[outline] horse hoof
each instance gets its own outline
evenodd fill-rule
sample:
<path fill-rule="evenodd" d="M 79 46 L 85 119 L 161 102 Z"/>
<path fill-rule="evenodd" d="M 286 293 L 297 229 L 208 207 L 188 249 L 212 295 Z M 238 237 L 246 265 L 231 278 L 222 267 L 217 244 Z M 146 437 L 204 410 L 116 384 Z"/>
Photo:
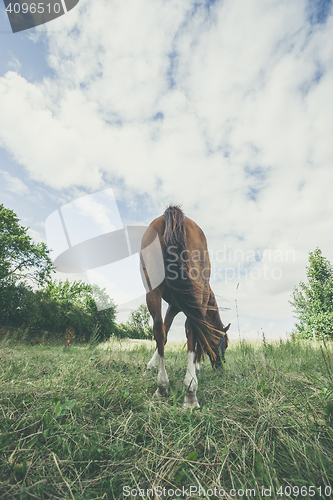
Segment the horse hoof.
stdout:
<path fill-rule="evenodd" d="M 186 409 L 190 409 L 192 410 L 196 408 L 200 408 L 200 406 L 198 402 L 193 403 L 189 402 L 184 402 L 183 406 L 185 410 Z"/>
<path fill-rule="evenodd" d="M 155 395 L 159 396 L 160 397 L 168 397 L 169 395 L 169 393 L 168 388 L 164 387 L 158 387 L 158 388 L 155 393 Z"/>
<path fill-rule="evenodd" d="M 151 359 L 147 364 L 147 370 L 148 372 L 152 372 L 153 371 L 155 367 L 155 363 L 151 362 Z"/>
<path fill-rule="evenodd" d="M 189 408 L 192 409 L 196 408 L 200 408 L 200 406 L 198 402 L 195 394 L 188 393 L 185 397 L 184 404 L 185 405 L 183 405 L 185 409 Z"/>

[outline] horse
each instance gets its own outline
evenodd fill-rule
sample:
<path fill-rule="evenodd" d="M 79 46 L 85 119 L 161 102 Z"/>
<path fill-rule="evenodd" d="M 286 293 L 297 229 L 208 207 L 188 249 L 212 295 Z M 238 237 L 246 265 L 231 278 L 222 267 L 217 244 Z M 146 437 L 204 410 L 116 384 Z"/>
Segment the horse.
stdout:
<path fill-rule="evenodd" d="M 163 215 L 152 221 L 142 238 L 140 257 L 140 268 L 142 279 L 146 288 L 146 300 L 149 311 L 153 319 L 153 332 L 156 343 L 156 351 L 147 366 L 148 371 L 152 370 L 158 357 L 157 396 L 168 396 L 169 379 L 165 368 L 164 350 L 169 330 L 176 315 L 181 311 L 186 315 L 185 329 L 187 340 L 188 360 L 187 369 L 184 381 L 185 393 L 184 408 L 200 407 L 196 395 L 198 386 L 197 373 L 199 369 L 199 363 L 206 353 L 209 357 L 213 368 L 221 367 L 228 341 L 227 331 L 231 325 L 223 326 L 215 296 L 209 284 L 211 268 L 206 238 L 201 228 L 184 214 L 180 207 L 171 205 L 165 211 Z M 169 305 L 163 322 L 161 303 L 162 297 Z"/>

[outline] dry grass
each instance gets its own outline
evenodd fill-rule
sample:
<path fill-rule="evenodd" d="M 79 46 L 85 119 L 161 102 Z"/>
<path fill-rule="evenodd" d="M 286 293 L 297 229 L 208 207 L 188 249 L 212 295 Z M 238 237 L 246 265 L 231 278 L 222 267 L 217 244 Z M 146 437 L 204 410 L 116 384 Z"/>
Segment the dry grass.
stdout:
<path fill-rule="evenodd" d="M 77 346 L 66 349 L 56 346 L 3 343 L 0 355 L 0 376 L 2 389 L 0 399 L 1 431 L 0 500 L 12 498 L 29 499 L 100 499 L 123 498 L 124 486 L 137 490 L 157 487 L 166 488 L 160 498 L 175 498 L 171 490 L 193 487 L 191 498 L 200 498 L 193 488 L 212 488 L 213 498 L 222 498 L 217 491 L 224 489 L 226 498 L 241 498 L 241 491 L 255 490 L 255 498 L 287 499 L 286 494 L 278 495 L 278 487 L 298 487 L 299 498 L 309 498 L 310 486 L 317 486 L 312 498 L 329 498 L 329 489 L 333 484 L 333 405 L 332 346 L 324 346 L 323 350 L 309 342 L 292 341 L 270 344 L 230 344 L 224 371 L 213 372 L 208 362 L 204 363 L 200 374 L 198 396 L 202 409 L 191 412 L 183 410 L 183 381 L 186 364 L 186 352 L 182 344 L 172 343 L 166 347 L 166 365 L 171 385 L 171 397 L 165 400 L 153 397 L 156 386 L 156 373 L 147 374 L 145 367 L 154 350 L 154 343 L 112 340 L 94 349 Z M 240 491 L 234 497 L 230 491 L 234 488 Z M 290 498 L 296 498 L 297 489 L 293 489 Z"/>

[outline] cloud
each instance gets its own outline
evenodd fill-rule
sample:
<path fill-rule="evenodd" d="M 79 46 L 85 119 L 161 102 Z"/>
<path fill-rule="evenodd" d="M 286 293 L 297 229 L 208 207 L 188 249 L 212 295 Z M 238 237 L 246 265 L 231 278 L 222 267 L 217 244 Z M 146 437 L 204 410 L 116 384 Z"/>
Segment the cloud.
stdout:
<path fill-rule="evenodd" d="M 18 195 L 24 195 L 29 193 L 29 190 L 27 186 L 18 178 L 14 176 L 13 176 L 6 171 L 0 170 L 0 173 L 4 179 L 7 185 L 7 189 L 11 192 L 12 192 Z"/>
<path fill-rule="evenodd" d="M 250 318 L 252 305 L 259 313 L 290 316 L 290 309 L 285 298 L 303 274 L 308 252 L 318 245 L 327 257 L 332 259 L 331 226 L 333 203 L 331 195 L 333 150 L 331 138 L 333 133 L 333 102 L 331 89 L 333 84 L 333 17 L 329 10 L 320 13 L 303 0 L 292 2 L 255 0 L 249 4 L 236 0 L 212 3 L 187 1 L 177 2 L 130 1 L 125 4 L 114 1 L 97 0 L 80 4 L 67 15 L 40 28 L 48 40 L 48 62 L 55 75 L 31 84 L 17 73 L 10 72 L 0 79 L 0 143 L 28 172 L 31 178 L 55 189 L 97 190 L 107 186 L 118 187 L 118 199 L 148 194 L 157 214 L 170 201 L 181 203 L 184 209 L 207 233 L 210 248 L 216 252 L 225 244 L 240 250 L 293 248 L 297 261 L 281 263 L 282 279 L 264 282 L 242 277 L 248 300 L 247 310 Z M 250 263 L 249 270 L 264 264 Z"/>
<path fill-rule="evenodd" d="M 31 228 L 28 228 L 27 234 L 35 241 L 33 242 L 39 243 L 46 242 L 44 237 L 37 231 Z"/>
<path fill-rule="evenodd" d="M 9 54 L 11 58 L 7 65 L 9 69 L 15 71 L 19 71 L 21 68 L 21 64 L 20 62 L 14 54 L 10 51 L 9 50 Z"/>

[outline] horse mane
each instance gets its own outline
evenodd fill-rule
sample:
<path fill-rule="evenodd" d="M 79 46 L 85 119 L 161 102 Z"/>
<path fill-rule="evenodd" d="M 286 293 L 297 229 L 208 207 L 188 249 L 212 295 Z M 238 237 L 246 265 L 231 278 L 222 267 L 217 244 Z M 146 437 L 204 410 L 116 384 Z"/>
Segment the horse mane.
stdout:
<path fill-rule="evenodd" d="M 164 213 L 165 228 L 163 236 L 163 252 L 165 271 L 165 280 L 167 285 L 170 289 L 178 307 L 183 311 L 187 318 L 193 332 L 194 338 L 197 345 L 196 358 L 198 362 L 204 357 L 204 353 L 207 353 L 211 359 L 216 360 L 216 348 L 218 347 L 220 339 L 215 332 L 217 329 L 213 327 L 206 320 L 203 314 L 197 299 L 196 286 L 195 282 L 191 279 L 190 274 L 189 259 L 182 259 L 183 252 L 188 252 L 185 227 L 185 215 L 179 206 L 169 206 Z"/>

